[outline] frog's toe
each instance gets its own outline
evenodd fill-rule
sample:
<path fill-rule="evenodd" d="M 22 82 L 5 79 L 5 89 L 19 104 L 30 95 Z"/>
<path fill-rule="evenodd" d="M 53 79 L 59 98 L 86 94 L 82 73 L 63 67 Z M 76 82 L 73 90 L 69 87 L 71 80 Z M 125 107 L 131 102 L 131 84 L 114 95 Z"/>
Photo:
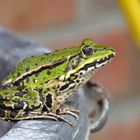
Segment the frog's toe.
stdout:
<path fill-rule="evenodd" d="M 75 127 L 76 127 L 73 123 L 59 114 L 55 114 L 55 113 L 50 112 L 45 115 L 58 119 L 56 120 L 59 120 L 63 121 L 69 124 L 70 126 Z"/>
<path fill-rule="evenodd" d="M 76 114 L 70 111 L 67 111 L 66 113 L 72 116 L 77 120 L 78 120 L 79 116 Z"/>
<path fill-rule="evenodd" d="M 68 108 L 60 108 L 59 112 L 60 110 L 59 114 L 65 114 L 73 116 L 76 120 L 78 120 L 80 112 L 79 110 Z M 77 114 L 78 114 L 78 115 L 77 116 Z"/>

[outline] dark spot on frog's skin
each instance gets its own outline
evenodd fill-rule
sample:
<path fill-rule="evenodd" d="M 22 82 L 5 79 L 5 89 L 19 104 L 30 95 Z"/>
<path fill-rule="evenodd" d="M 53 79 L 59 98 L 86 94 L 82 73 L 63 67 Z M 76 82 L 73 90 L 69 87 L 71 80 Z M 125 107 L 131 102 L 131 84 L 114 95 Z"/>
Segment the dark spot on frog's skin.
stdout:
<path fill-rule="evenodd" d="M 49 71 L 47 71 L 47 75 L 50 75 L 52 73 Z"/>
<path fill-rule="evenodd" d="M 34 90 L 38 92 L 40 100 L 43 104 L 44 101 L 44 98 L 42 94 L 42 89 L 40 89 L 36 87 Z"/>
<path fill-rule="evenodd" d="M 17 92 L 16 91 L 15 96 L 19 96 L 22 97 L 23 95 L 23 93 L 21 92 Z"/>
<path fill-rule="evenodd" d="M 16 103 L 18 104 L 14 104 L 14 110 L 19 110 L 23 109 L 24 103 L 24 102 L 20 100 Z"/>
<path fill-rule="evenodd" d="M 29 114 L 31 110 L 27 110 L 27 108 L 25 112 L 24 111 L 24 116 L 29 116 Z"/>
<path fill-rule="evenodd" d="M 47 107 L 51 108 L 52 106 L 52 95 L 50 94 L 49 93 L 46 97 L 46 103 Z"/>
<path fill-rule="evenodd" d="M 37 108 L 35 107 L 37 106 L 33 105 L 31 106 L 31 110 L 33 110 Z"/>
<path fill-rule="evenodd" d="M 19 112 L 20 111 L 14 111 L 16 110 L 10 112 L 10 116 L 11 118 L 15 118 Z"/>
<path fill-rule="evenodd" d="M 41 58 L 41 62 L 42 61 L 46 58 L 44 57 L 45 58 Z"/>
<path fill-rule="evenodd" d="M 3 109 L 6 110 L 6 109 L 8 110 L 12 110 L 14 109 L 10 106 L 6 106 L 4 102 L 5 101 L 1 99 L 0 102 L 0 109 L 3 110 Z M 1 111 L 0 110 L 0 112 L 1 112 Z"/>
<path fill-rule="evenodd" d="M 60 111 L 60 109 L 57 109 L 56 112 L 57 115 Z"/>
<path fill-rule="evenodd" d="M 30 69 L 30 67 L 27 67 L 26 70 L 27 73 Z"/>
<path fill-rule="evenodd" d="M 77 79 L 76 82 L 77 83 L 79 83 L 81 81 Z"/>
<path fill-rule="evenodd" d="M 42 111 L 44 111 L 49 112 L 46 106 L 44 105 L 42 109 Z"/>
<path fill-rule="evenodd" d="M 75 85 L 71 87 L 68 89 L 70 90 L 75 88 Z"/>
<path fill-rule="evenodd" d="M 1 119 L 3 117 L 5 117 L 5 109 L 0 108 L 0 115 Z"/>
<path fill-rule="evenodd" d="M 33 83 L 35 83 L 35 79 L 33 79 Z"/>
<path fill-rule="evenodd" d="M 67 87 L 68 89 L 69 84 L 65 84 L 64 86 L 60 87 L 60 91 L 62 91 L 66 89 Z"/>
<path fill-rule="evenodd" d="M 70 81 L 64 85 L 62 87 L 61 86 L 59 90 L 62 91 L 69 87 L 70 84 L 75 83 L 72 81 Z"/>
<path fill-rule="evenodd" d="M 59 98 L 60 102 L 62 99 L 63 98 Z"/>
<path fill-rule="evenodd" d="M 46 91 L 50 91 L 50 88 L 47 88 Z M 47 82 L 46 81 L 46 83 L 47 83 Z"/>
<path fill-rule="evenodd" d="M 30 110 L 34 110 L 35 109 L 40 108 L 41 104 L 37 105 L 39 106 L 33 105 L 31 106 Z"/>
<path fill-rule="evenodd" d="M 33 89 L 39 93 L 42 93 L 42 89 L 41 89 L 37 87 L 35 87 L 37 88 Z"/>
<path fill-rule="evenodd" d="M 17 88 L 21 93 L 22 91 L 22 90 L 26 87 L 18 85 L 17 84 Z"/>
<path fill-rule="evenodd" d="M 38 77 L 39 75 L 39 73 L 36 73 L 35 76 Z"/>
<path fill-rule="evenodd" d="M 18 100 L 18 104 L 22 106 L 22 108 L 25 104 L 25 102 L 19 99 Z M 27 103 L 28 103 L 28 102 L 27 101 Z"/>
<path fill-rule="evenodd" d="M 14 102 L 18 103 L 19 99 L 17 98 L 13 99 Z"/>
<path fill-rule="evenodd" d="M 81 73 L 80 71 L 80 75 L 83 75 L 82 71 Z"/>
<path fill-rule="evenodd" d="M 18 78 L 20 76 L 20 72 L 18 72 L 17 75 Z"/>
<path fill-rule="evenodd" d="M 38 87 L 35 87 L 34 90 L 38 92 L 39 88 L 38 90 Z"/>
<path fill-rule="evenodd" d="M 36 66 L 38 66 L 38 63 L 35 63 Z"/>
<path fill-rule="evenodd" d="M 29 83 L 30 82 L 30 78 L 28 76 L 26 79 L 26 83 Z"/>
<path fill-rule="evenodd" d="M 52 53 L 44 53 L 44 55 L 50 55 Z"/>
<path fill-rule="evenodd" d="M 43 103 L 44 102 L 44 98 L 41 92 L 39 92 L 40 101 Z"/>

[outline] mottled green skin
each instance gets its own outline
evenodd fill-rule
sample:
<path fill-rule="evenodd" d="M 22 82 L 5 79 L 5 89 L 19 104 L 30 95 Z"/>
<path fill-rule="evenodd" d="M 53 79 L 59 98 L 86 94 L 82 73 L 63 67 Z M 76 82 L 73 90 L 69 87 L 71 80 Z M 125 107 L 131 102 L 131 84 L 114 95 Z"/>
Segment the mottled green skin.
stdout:
<path fill-rule="evenodd" d="M 88 64 L 93 64 L 95 61 L 103 59 L 111 55 L 115 56 L 114 55 L 114 50 L 110 48 L 106 48 L 106 50 L 104 46 L 96 45 L 91 39 L 87 39 L 82 42 L 82 44 L 71 48 L 67 48 L 47 54 L 40 56 L 36 56 L 30 57 L 24 60 L 17 65 L 13 70 L 2 82 L 2 86 L 0 89 L 0 117 L 4 119 L 19 120 L 29 116 L 31 111 L 41 112 L 44 106 L 46 106 L 47 110 L 52 112 L 56 112 L 67 98 L 81 85 L 82 85 L 90 78 L 93 73 L 95 68 L 102 67 L 97 65 L 99 67 L 93 66 L 87 66 L 90 68 L 84 70 L 84 74 L 80 78 L 79 74 L 81 69 L 84 69 L 84 66 Z M 91 56 L 83 56 L 82 50 L 84 46 L 89 46 L 93 48 L 94 52 Z M 73 88 L 67 89 L 60 91 L 60 88 L 69 83 L 67 82 L 74 82 Z M 74 67 L 73 64 L 75 60 L 78 60 L 78 64 Z M 40 70 L 40 69 L 44 64 L 46 69 Z M 26 76 L 27 74 L 30 70 L 30 76 Z M 16 80 L 21 76 L 22 80 Z M 47 103 L 47 100 L 51 101 L 51 104 Z M 84 77 L 85 78 L 80 81 L 79 79 Z M 24 74 L 26 77 L 22 78 Z M 59 78 L 63 76 L 65 78 Z M 77 84 L 76 80 L 79 80 Z M 36 73 L 33 71 L 36 70 Z M 50 66 L 49 68 L 46 66 Z M 58 63 L 61 62 L 63 63 Z M 51 95 L 51 99 L 50 98 Z"/>
<path fill-rule="evenodd" d="M 2 82 L 3 83 L 10 79 L 13 81 L 17 78 L 18 78 L 18 73 L 20 73 L 20 75 L 24 74 L 28 68 L 31 70 L 42 65 L 47 64 L 51 64 L 51 63 L 56 61 L 65 59 L 68 56 L 78 54 L 80 52 L 80 48 L 78 47 L 74 48 L 68 48 L 58 51 L 57 51 L 47 54 L 40 56 L 33 56 L 26 59 L 19 63 L 15 68 Z M 54 78 L 59 76 L 63 74 L 65 70 L 67 62 L 66 62 L 62 65 L 60 65 L 55 68 L 55 67 L 51 69 L 47 69 L 40 73 L 39 74 L 38 76 L 34 75 L 33 75 L 29 78 L 32 79 L 31 81 L 30 79 L 30 85 L 33 86 L 38 86 L 33 81 L 33 79 L 39 80 L 39 83 L 37 84 L 41 84 L 45 82 L 43 81 L 47 81 Z M 25 86 L 29 85 L 29 83 L 24 82 Z M 48 74 L 48 70 L 50 73 L 52 74 Z"/>

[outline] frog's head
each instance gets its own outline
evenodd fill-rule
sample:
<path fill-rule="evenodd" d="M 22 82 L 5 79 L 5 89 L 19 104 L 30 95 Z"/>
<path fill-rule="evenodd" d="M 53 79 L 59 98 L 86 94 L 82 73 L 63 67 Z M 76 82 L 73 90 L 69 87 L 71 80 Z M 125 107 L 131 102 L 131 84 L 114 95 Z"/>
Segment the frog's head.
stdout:
<path fill-rule="evenodd" d="M 79 53 L 75 55 L 69 57 L 68 62 L 68 64 L 66 70 L 67 71 L 66 75 L 66 79 L 75 80 L 79 81 L 80 79 L 80 83 L 84 83 L 83 84 L 88 80 L 96 70 L 103 66 L 111 61 L 111 59 L 115 56 L 115 52 L 112 48 L 108 48 L 102 45 L 98 45 L 94 43 L 91 39 L 85 39 L 82 43 L 79 48 Z M 82 81 L 84 82 L 81 82 Z"/>

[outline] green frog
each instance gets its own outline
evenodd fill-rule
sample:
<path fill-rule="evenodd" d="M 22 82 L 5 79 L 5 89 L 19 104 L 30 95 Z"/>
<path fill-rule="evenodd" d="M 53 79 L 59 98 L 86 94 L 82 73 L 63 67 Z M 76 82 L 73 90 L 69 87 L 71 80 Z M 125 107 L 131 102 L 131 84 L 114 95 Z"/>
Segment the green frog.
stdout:
<path fill-rule="evenodd" d="M 38 119 L 53 119 L 57 121 L 60 120 L 67 122 L 69 125 L 74 126 L 74 124 L 63 116 L 64 114 L 71 115 L 77 119 L 79 117 L 80 111 L 76 109 L 71 108 L 67 108 L 63 105 L 69 98 L 77 89 L 83 85 L 90 79 L 97 69 L 109 63 L 115 55 L 114 49 L 106 47 L 102 45 L 99 45 L 90 39 L 84 39 L 80 45 L 44 54 L 40 56 L 32 56 L 25 59 L 21 62 L 13 69 L 9 75 L 2 80 L 0 88 L 0 118 L 6 120 L 15 120 Z"/>

